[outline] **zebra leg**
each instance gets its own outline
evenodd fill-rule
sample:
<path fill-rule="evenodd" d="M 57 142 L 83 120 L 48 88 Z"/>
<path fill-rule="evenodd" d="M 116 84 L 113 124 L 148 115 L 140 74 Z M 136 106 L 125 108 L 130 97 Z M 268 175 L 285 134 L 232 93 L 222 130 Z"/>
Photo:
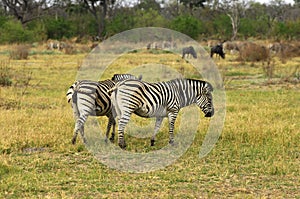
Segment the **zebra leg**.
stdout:
<path fill-rule="evenodd" d="M 124 130 L 126 125 L 129 121 L 131 113 L 126 112 L 128 113 L 126 114 L 123 113 L 120 118 L 118 124 L 118 144 L 122 149 L 126 148 L 126 143 L 124 137 Z"/>
<path fill-rule="evenodd" d="M 84 115 L 82 116 L 78 119 L 77 119 L 74 131 L 74 135 L 72 139 L 72 144 L 75 144 L 76 142 L 76 140 L 78 133 L 79 130 L 84 143 L 86 144 L 87 143 L 86 139 L 84 135 L 84 124 L 87 118 L 87 117 L 88 116 Z"/>
<path fill-rule="evenodd" d="M 74 134 L 72 140 L 72 144 L 75 144 L 76 142 L 77 137 L 78 133 L 78 131 L 79 131 L 83 139 L 83 141 L 87 141 L 84 139 L 84 131 L 83 124 L 79 122 L 81 121 L 77 120 L 74 131 Z"/>
<path fill-rule="evenodd" d="M 178 112 L 173 112 L 168 114 L 169 126 L 169 144 L 173 145 L 174 143 L 174 126 Z"/>
<path fill-rule="evenodd" d="M 163 120 L 163 117 L 156 117 L 156 121 L 154 131 L 154 133 L 151 139 L 151 146 L 154 146 L 156 138 L 156 135 L 160 127 Z"/>
<path fill-rule="evenodd" d="M 110 139 L 111 142 L 114 142 L 115 132 L 116 122 L 114 118 L 113 117 L 112 123 L 113 121 L 112 126 L 113 124 L 113 129 Z"/>
<path fill-rule="evenodd" d="M 109 141 L 108 140 L 110 130 L 112 125 L 115 125 L 115 122 L 113 116 L 110 114 L 108 117 L 109 120 L 108 121 L 107 127 L 106 134 L 105 142 Z"/>
<path fill-rule="evenodd" d="M 84 126 L 83 124 L 80 130 L 81 136 L 84 143 L 85 144 L 87 144 L 87 142 L 86 138 L 84 134 Z"/>
<path fill-rule="evenodd" d="M 76 142 L 76 140 L 79 128 L 78 130 L 76 126 L 78 125 L 75 125 L 74 134 L 72 140 L 72 142 L 73 146 Z"/>

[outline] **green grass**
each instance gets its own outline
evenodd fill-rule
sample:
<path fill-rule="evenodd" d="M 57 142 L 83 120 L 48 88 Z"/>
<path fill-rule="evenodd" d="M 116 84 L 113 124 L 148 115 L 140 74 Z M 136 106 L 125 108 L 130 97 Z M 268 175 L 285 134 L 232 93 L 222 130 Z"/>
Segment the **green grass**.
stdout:
<path fill-rule="evenodd" d="M 65 93 L 76 77 L 77 69 L 86 55 L 42 54 L 30 55 L 28 60 L 10 60 L 10 67 L 14 72 L 13 85 L 9 87 L 0 87 L 0 198 L 229 198 L 299 198 L 300 180 L 300 133 L 300 99 L 299 84 L 278 81 L 274 84 L 268 84 L 266 79 L 262 78 L 262 71 L 258 64 L 254 67 L 249 63 L 245 63 L 241 68 L 237 62 L 225 60 L 215 60 L 220 70 L 229 69 L 229 75 L 224 78 L 237 77 L 226 83 L 226 117 L 223 131 L 215 147 L 205 158 L 198 159 L 199 151 L 207 129 L 209 120 L 200 113 L 201 121 L 194 141 L 185 154 L 174 163 L 160 170 L 144 173 L 128 173 L 109 168 L 98 161 L 83 145 L 79 135 L 77 145 L 71 145 L 71 139 L 73 134 L 74 122 L 70 105 L 66 102 Z M 184 67 L 184 75 L 191 77 L 196 74 L 188 63 L 169 53 L 149 54 L 143 51 L 128 54 L 117 59 L 104 74 L 104 78 L 109 78 L 114 73 L 125 72 L 136 66 L 152 63 L 171 65 L 180 72 Z M 167 125 L 166 121 L 158 135 L 157 145 L 152 149 L 149 145 L 149 139 L 138 139 L 131 136 L 126 136 L 129 151 L 147 152 L 155 150 L 166 145 L 168 141 Z M 294 68 L 298 63 L 299 57 L 282 65 L 278 64 L 275 73 L 284 75 L 287 67 Z M 27 81 L 26 72 L 33 73 L 26 89 L 20 78 Z M 148 121 L 133 117 L 132 122 L 148 125 Z M 100 117 L 100 125 L 103 130 L 108 119 Z M 8 60 L 8 55 L 0 54 L 0 60 Z M 245 78 L 241 84 L 241 78 Z"/>

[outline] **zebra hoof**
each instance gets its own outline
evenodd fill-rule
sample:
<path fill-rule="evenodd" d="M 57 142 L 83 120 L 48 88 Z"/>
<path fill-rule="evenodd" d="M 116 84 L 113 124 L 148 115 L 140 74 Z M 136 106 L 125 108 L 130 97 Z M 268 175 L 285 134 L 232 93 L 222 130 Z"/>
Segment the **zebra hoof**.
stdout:
<path fill-rule="evenodd" d="M 87 144 L 87 141 L 85 137 L 83 140 L 84 144 Z"/>
<path fill-rule="evenodd" d="M 151 139 L 151 146 L 154 146 L 155 142 L 156 141 Z"/>
<path fill-rule="evenodd" d="M 110 142 L 114 143 L 114 137 L 111 137 L 109 138 Z"/>
<path fill-rule="evenodd" d="M 76 141 L 77 140 L 73 138 L 71 142 L 72 142 L 73 145 L 75 145 Z"/>
<path fill-rule="evenodd" d="M 119 143 L 119 147 L 122 149 L 125 149 L 126 147 L 126 143 L 124 141 L 123 143 Z"/>

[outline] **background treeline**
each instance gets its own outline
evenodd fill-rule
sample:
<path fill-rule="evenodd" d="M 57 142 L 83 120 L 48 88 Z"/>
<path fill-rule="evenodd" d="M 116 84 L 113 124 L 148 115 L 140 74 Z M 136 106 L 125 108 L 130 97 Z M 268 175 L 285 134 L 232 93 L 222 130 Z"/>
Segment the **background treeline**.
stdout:
<path fill-rule="evenodd" d="M 288 40 L 293 40 L 300 39 L 300 5 L 299 0 L 295 0 L 294 5 L 288 4 L 281 0 L 276 0 L 272 1 L 268 4 L 264 4 L 251 1 L 233 0 L 160 0 L 140 0 L 136 1 L 112 0 L 2 0 L 0 3 L 0 44 L 20 42 L 38 42 L 50 39 L 62 39 L 77 38 L 77 40 L 82 42 L 91 38 L 104 39 L 110 36 L 129 29 L 141 27 L 150 26 L 170 28 L 184 33 L 197 40 L 214 39 L 230 40 L 241 39 L 245 39 L 252 37 L 259 39 Z"/>

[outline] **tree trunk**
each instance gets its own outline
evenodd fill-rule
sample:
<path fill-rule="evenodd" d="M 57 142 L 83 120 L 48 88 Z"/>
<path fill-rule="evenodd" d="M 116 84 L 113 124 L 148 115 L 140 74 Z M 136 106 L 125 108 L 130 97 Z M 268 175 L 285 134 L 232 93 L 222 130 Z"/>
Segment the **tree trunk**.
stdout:
<path fill-rule="evenodd" d="M 236 16 L 232 16 L 229 14 L 227 14 L 229 17 L 231 21 L 232 29 L 232 37 L 231 39 L 232 41 L 236 39 L 238 31 L 238 17 Z"/>

